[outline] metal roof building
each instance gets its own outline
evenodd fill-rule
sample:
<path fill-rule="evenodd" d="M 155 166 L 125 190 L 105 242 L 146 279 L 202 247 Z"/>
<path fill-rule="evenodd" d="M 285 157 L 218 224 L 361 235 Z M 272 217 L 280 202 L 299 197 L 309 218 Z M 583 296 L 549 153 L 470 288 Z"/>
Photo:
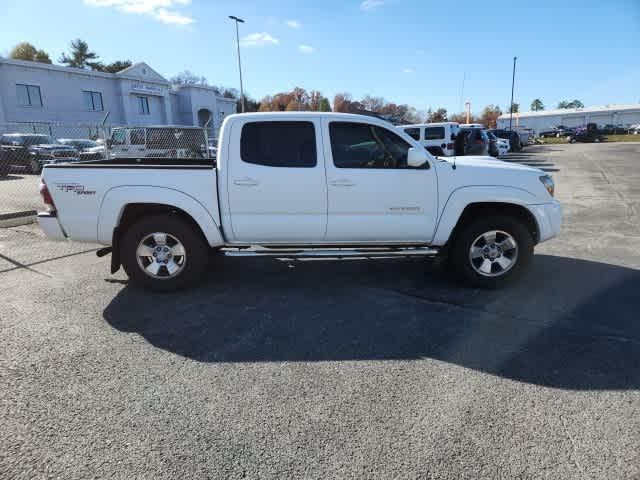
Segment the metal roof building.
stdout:
<path fill-rule="evenodd" d="M 640 104 L 630 104 L 626 105 L 609 105 L 567 109 L 559 109 L 513 113 L 513 127 L 531 128 L 537 133 L 551 128 L 558 125 L 573 127 L 584 125 L 588 123 L 620 125 L 628 126 L 640 123 Z M 508 128 L 510 115 L 507 113 L 500 116 L 497 121 L 498 128 Z"/>

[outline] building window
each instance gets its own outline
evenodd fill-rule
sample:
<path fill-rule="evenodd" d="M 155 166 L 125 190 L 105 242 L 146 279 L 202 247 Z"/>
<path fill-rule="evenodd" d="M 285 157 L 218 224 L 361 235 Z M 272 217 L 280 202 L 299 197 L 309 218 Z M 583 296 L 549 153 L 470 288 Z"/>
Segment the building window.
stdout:
<path fill-rule="evenodd" d="M 90 111 L 103 111 L 102 95 L 100 92 L 84 91 L 82 92 L 84 104 L 86 109 Z"/>
<path fill-rule="evenodd" d="M 39 86 L 28 85 L 22 84 L 17 84 L 17 93 L 18 105 L 23 106 L 42 106 L 42 100 Z"/>
<path fill-rule="evenodd" d="M 149 115 L 150 113 L 148 98 L 148 97 L 143 96 L 139 96 L 137 97 L 138 107 L 138 113 L 144 115 Z"/>

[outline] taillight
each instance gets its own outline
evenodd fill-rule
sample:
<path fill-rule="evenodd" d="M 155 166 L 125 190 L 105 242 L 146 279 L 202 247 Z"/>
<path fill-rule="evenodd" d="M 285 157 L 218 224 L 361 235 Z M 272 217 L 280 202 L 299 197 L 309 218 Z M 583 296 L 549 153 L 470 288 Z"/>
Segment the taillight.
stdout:
<path fill-rule="evenodd" d="M 41 182 L 39 188 L 39 192 L 46 207 L 48 212 L 55 212 L 56 210 L 55 205 L 53 199 L 43 178 L 41 178 Z"/>

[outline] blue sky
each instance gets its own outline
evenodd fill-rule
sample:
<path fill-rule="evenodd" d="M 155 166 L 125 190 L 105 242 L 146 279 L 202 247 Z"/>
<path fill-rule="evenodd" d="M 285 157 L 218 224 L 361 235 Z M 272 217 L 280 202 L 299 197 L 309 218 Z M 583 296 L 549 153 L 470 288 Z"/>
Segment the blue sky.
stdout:
<path fill-rule="evenodd" d="M 234 25 L 226 16 L 235 15 L 247 20 L 241 27 L 243 68 L 247 93 L 256 98 L 297 87 L 320 90 L 331 98 L 337 92 L 350 92 L 357 98 L 369 93 L 397 103 L 407 103 L 419 109 L 445 107 L 451 112 L 461 111 L 461 84 L 465 76 L 464 101 L 470 100 L 475 113 L 488 104 L 496 104 L 505 109 L 509 101 L 513 55 L 518 56 L 515 101 L 527 109 L 533 98 L 540 97 L 549 109 L 561 100 L 578 98 L 588 105 L 640 102 L 640 0 L 481 1 L 381 0 L 233 0 L 0 0 L 0 55 L 5 55 L 18 41 L 30 41 L 50 54 L 55 62 L 72 38 L 83 38 L 106 62 L 118 59 L 144 60 L 167 78 L 185 69 L 206 77 L 211 84 L 238 87 Z"/>

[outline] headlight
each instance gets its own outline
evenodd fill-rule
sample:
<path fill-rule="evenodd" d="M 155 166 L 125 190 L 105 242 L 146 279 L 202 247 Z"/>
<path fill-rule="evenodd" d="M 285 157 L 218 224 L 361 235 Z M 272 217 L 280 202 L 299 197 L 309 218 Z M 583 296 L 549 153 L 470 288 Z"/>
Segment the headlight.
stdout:
<path fill-rule="evenodd" d="M 555 184 L 551 176 L 547 175 L 544 175 L 539 177 L 539 179 L 548 192 L 552 197 L 554 196 L 555 186 Z"/>

